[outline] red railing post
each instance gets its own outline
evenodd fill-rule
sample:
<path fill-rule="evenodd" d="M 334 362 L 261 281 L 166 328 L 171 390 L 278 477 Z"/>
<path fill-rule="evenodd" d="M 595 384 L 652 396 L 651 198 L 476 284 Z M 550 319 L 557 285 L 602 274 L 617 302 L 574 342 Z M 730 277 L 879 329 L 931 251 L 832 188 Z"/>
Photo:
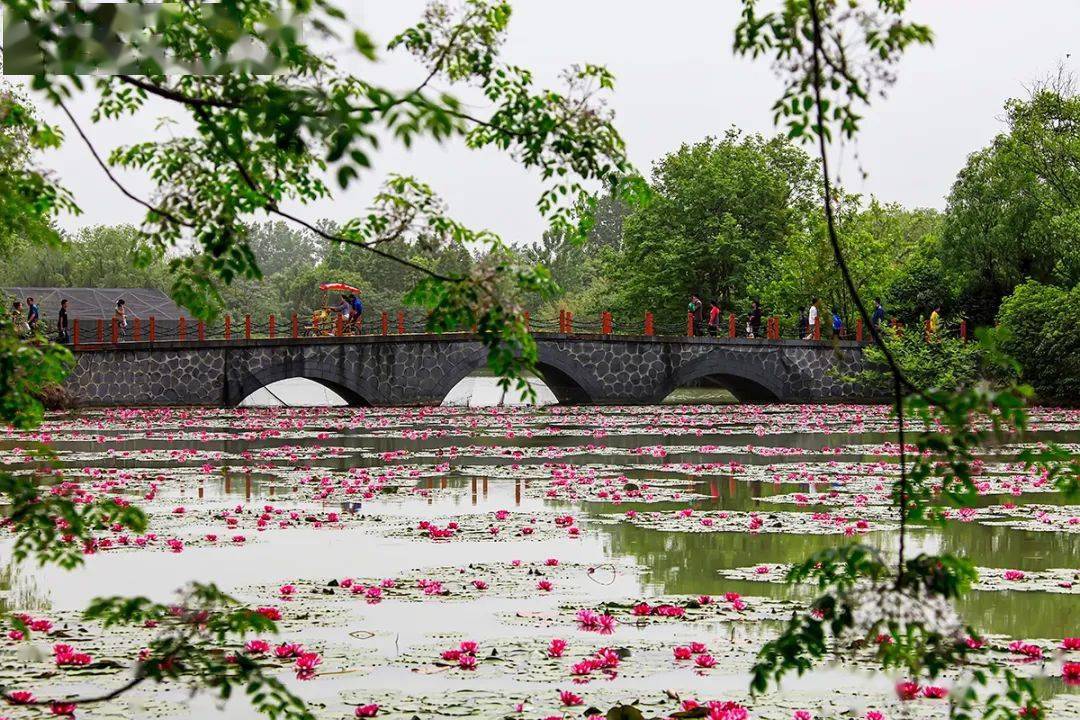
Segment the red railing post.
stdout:
<path fill-rule="evenodd" d="M 654 336 L 654 317 L 652 312 L 648 311 L 645 315 L 645 321 L 644 332 L 646 336 Z"/>
<path fill-rule="evenodd" d="M 692 311 L 688 311 L 687 316 L 687 337 L 694 337 L 694 316 Z"/>
<path fill-rule="evenodd" d="M 398 335 L 402 335 L 405 334 L 405 319 L 404 312 L 399 310 L 397 314 L 397 325 Z"/>
<path fill-rule="evenodd" d="M 736 321 L 734 313 L 729 313 L 728 324 L 728 332 L 729 338 L 736 338 Z"/>
<path fill-rule="evenodd" d="M 601 332 L 605 335 L 610 335 L 612 332 L 612 317 L 610 311 L 603 311 L 601 317 Z"/>
<path fill-rule="evenodd" d="M 297 313 L 292 313 L 291 318 L 291 336 L 295 339 L 299 337 L 299 330 L 298 317 Z"/>
<path fill-rule="evenodd" d="M 150 316 L 149 320 L 148 337 L 149 342 L 153 343 L 156 339 L 156 320 L 155 316 Z"/>
<path fill-rule="evenodd" d="M 178 332 L 179 340 L 183 342 L 186 338 L 186 319 L 184 316 L 180 316 L 178 323 Z"/>
<path fill-rule="evenodd" d="M 531 331 L 531 325 L 530 312 L 526 310 L 523 314 L 523 318 L 526 331 Z"/>
<path fill-rule="evenodd" d="M 566 309 L 560 309 L 559 318 L 559 333 L 566 333 Z"/>
<path fill-rule="evenodd" d="M 104 324 L 103 319 L 99 318 L 97 321 L 97 328 L 96 326 L 97 334 L 97 343 L 104 343 Z"/>
<path fill-rule="evenodd" d="M 566 315 L 567 329 L 567 334 L 573 334 L 573 313 L 568 311 Z"/>
<path fill-rule="evenodd" d="M 344 333 L 344 322 L 343 315 L 339 314 L 336 321 L 335 328 L 335 335 L 340 338 Z"/>
<path fill-rule="evenodd" d="M 132 339 L 135 341 L 139 341 L 141 336 L 141 319 L 136 316 L 133 320 L 133 328 Z"/>
<path fill-rule="evenodd" d="M 245 316 L 245 339 L 250 340 L 252 331 L 251 318 L 249 314 Z"/>
<path fill-rule="evenodd" d="M 813 330 L 813 340 L 821 340 L 821 320 L 819 314 L 815 319 Z"/>
<path fill-rule="evenodd" d="M 224 339 L 227 341 L 231 340 L 232 333 L 231 332 L 231 318 L 229 314 L 224 317 Z"/>
<path fill-rule="evenodd" d="M 384 311 L 381 314 L 381 325 L 382 335 L 385 336 L 389 334 L 389 316 L 388 312 Z"/>
<path fill-rule="evenodd" d="M 119 342 L 119 323 L 117 318 L 113 316 L 111 324 L 111 341 L 114 345 Z"/>
<path fill-rule="evenodd" d="M 200 342 L 205 342 L 205 322 L 200 319 L 197 323 L 197 337 Z"/>
<path fill-rule="evenodd" d="M 965 342 L 967 341 L 967 327 L 966 320 L 962 320 L 960 323 L 960 327 L 959 330 L 961 339 Z"/>
<path fill-rule="evenodd" d="M 80 342 L 79 335 L 79 322 L 78 318 L 73 320 L 72 332 L 73 330 L 72 339 L 73 346 L 78 347 Z"/>
<path fill-rule="evenodd" d="M 274 315 L 269 315 L 269 321 L 268 334 L 270 339 L 274 339 L 276 336 L 276 319 Z"/>
<path fill-rule="evenodd" d="M 856 320 L 856 341 L 861 343 L 863 340 L 863 321 L 861 317 Z"/>

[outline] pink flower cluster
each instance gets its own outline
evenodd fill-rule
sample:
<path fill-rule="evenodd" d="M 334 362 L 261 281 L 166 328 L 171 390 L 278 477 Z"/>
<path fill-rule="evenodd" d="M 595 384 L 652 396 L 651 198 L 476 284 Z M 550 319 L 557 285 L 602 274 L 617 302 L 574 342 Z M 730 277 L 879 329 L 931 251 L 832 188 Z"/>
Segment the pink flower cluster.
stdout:
<path fill-rule="evenodd" d="M 682 704 L 683 711 L 689 713 L 703 707 L 707 712 L 707 720 L 747 720 L 749 713 L 746 707 L 732 701 L 708 701 L 703 705 L 694 700 L 684 700 Z"/>
<path fill-rule="evenodd" d="M 458 523 L 451 521 L 444 527 L 440 527 L 426 520 L 419 522 L 418 529 L 421 534 L 433 540 L 440 540 L 449 539 L 455 537 L 460 528 Z"/>
<path fill-rule="evenodd" d="M 605 613 L 601 614 L 589 609 L 581 609 L 576 614 L 576 619 L 580 628 L 584 630 L 598 632 L 602 634 L 610 634 L 614 632 L 615 626 L 615 618 L 609 614 Z"/>
<path fill-rule="evenodd" d="M 1009 643 L 1008 648 L 1012 653 L 1022 655 L 1029 659 L 1040 659 L 1043 655 L 1043 650 L 1040 646 L 1019 640 Z"/>
<path fill-rule="evenodd" d="M 708 653 L 706 644 L 698 642 L 693 642 L 686 646 L 677 646 L 672 650 L 676 661 L 687 661 L 693 659 L 695 666 L 705 669 L 714 667 L 717 663 L 714 657 Z"/>
<path fill-rule="evenodd" d="M 571 674 L 580 678 L 589 676 L 596 671 L 608 671 L 610 675 L 614 675 L 614 670 L 618 668 L 621 659 L 617 652 L 607 647 L 598 650 L 594 655 L 574 664 L 571 669 Z"/>
<path fill-rule="evenodd" d="M 60 643 L 54 645 L 52 650 L 55 662 L 58 667 L 71 666 L 84 666 L 89 665 L 92 661 L 92 657 L 86 653 L 77 653 L 71 645 Z"/>
<path fill-rule="evenodd" d="M 462 641 L 456 649 L 444 650 L 440 655 L 442 660 L 448 662 L 457 662 L 459 669 L 471 671 L 476 669 L 478 663 L 476 655 L 478 648 L 478 644 L 473 641 Z"/>
<path fill-rule="evenodd" d="M 641 602 L 632 608 L 633 614 L 640 617 L 645 617 L 652 616 L 682 618 L 685 614 L 685 608 L 667 604 L 662 604 L 655 606 L 651 606 L 645 602 Z"/>

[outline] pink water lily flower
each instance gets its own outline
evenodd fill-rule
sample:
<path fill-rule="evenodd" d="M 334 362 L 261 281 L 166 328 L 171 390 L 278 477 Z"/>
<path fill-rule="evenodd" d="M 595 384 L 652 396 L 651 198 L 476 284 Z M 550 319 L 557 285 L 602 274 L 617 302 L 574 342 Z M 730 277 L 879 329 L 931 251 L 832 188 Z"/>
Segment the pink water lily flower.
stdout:
<path fill-rule="evenodd" d="M 914 699 L 919 696 L 921 689 L 917 682 L 911 681 L 904 681 L 896 684 L 895 688 L 898 698 L 903 701 L 909 701 Z"/>
<path fill-rule="evenodd" d="M 547 651 L 548 656 L 552 658 L 562 657 L 563 654 L 567 647 L 567 641 L 557 638 L 553 638 L 550 642 Z"/>
<path fill-rule="evenodd" d="M 379 711 L 380 707 L 378 704 L 368 704 L 366 705 L 362 705 L 355 708 L 354 714 L 356 718 L 371 718 L 376 717 Z"/>
<path fill-rule="evenodd" d="M 1076 685 L 1080 684 L 1080 662 L 1066 662 L 1063 664 L 1062 677 L 1066 684 L 1071 685 Z"/>
<path fill-rule="evenodd" d="M 695 665 L 700 668 L 713 668 L 717 663 L 714 657 L 706 653 L 695 656 L 694 661 Z"/>
<path fill-rule="evenodd" d="M 940 686 L 925 686 L 922 690 L 923 697 L 935 699 L 947 697 L 948 693 L 948 689 Z"/>
<path fill-rule="evenodd" d="M 258 639 L 249 640 L 245 645 L 245 651 L 256 656 L 270 652 L 270 644 L 266 640 Z"/>
<path fill-rule="evenodd" d="M 545 592 L 549 592 L 553 590 L 553 585 L 550 581 L 546 580 L 542 580 L 537 582 L 537 589 Z"/>
<path fill-rule="evenodd" d="M 571 707 L 572 706 L 578 706 L 583 704 L 583 698 L 568 690 L 563 690 L 559 692 L 560 701 L 563 706 Z"/>
<path fill-rule="evenodd" d="M 315 675 L 317 666 L 322 663 L 322 659 L 320 655 L 316 653 L 303 653 L 297 659 L 295 665 L 296 677 L 300 680 L 311 680 Z"/>

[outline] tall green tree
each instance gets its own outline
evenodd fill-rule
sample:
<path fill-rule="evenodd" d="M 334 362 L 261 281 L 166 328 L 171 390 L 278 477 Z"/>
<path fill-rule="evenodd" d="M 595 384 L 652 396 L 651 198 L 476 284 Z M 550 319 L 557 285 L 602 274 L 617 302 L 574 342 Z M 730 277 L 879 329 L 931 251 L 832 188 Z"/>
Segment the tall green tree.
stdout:
<path fill-rule="evenodd" d="M 987 147 L 972 154 L 949 194 L 941 250 L 942 262 L 950 271 L 964 311 L 979 324 L 992 324 L 1001 300 L 1027 279 L 1068 288 L 1080 282 L 1080 96 L 1071 78 L 1063 74 L 1036 87 L 1026 100 L 1009 100 L 1004 109 L 1008 128 Z"/>
<path fill-rule="evenodd" d="M 803 151 L 781 137 L 769 139 L 731 129 L 722 136 L 683 146 L 659 160 L 653 168 L 650 202 L 632 211 L 623 224 L 623 246 L 609 272 L 619 281 L 611 283 L 616 293 L 612 301 L 621 312 L 639 313 L 650 310 L 666 317 L 679 317 L 692 293 L 707 301 L 717 299 L 724 308 L 741 309 L 751 287 L 763 280 L 791 237 L 811 233 L 814 207 L 820 195 L 815 162 Z"/>

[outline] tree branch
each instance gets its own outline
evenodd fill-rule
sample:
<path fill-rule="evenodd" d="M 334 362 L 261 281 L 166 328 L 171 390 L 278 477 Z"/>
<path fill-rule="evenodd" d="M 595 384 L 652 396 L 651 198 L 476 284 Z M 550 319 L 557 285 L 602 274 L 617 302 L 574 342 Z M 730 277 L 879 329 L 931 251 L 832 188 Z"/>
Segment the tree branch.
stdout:
<path fill-rule="evenodd" d="M 97 163 L 112 183 L 116 187 L 127 197 L 152 212 L 176 224 L 191 228 L 195 225 L 179 218 L 167 211 L 157 207 L 133 194 L 114 176 L 109 167 L 100 156 L 91 142 L 73 115 L 62 100 L 57 100 L 59 106 L 72 124 Z"/>
<path fill-rule="evenodd" d="M 202 107 L 195 106 L 193 110 L 202 122 L 207 126 L 216 142 L 237 169 L 246 185 L 266 202 L 264 209 L 268 212 L 289 220 L 305 228 L 326 240 L 347 244 L 364 249 L 386 259 L 392 260 L 436 279 L 446 282 L 458 282 L 463 278 L 443 275 L 412 261 L 381 250 L 373 245 L 342 236 L 330 234 L 308 222 L 279 208 L 275 200 L 259 187 L 245 166 L 229 147 L 228 138 L 223 138 L 217 125 L 208 111 Z M 403 234 L 405 227 L 401 225 L 394 236 L 380 240 L 380 242 L 392 241 Z"/>

